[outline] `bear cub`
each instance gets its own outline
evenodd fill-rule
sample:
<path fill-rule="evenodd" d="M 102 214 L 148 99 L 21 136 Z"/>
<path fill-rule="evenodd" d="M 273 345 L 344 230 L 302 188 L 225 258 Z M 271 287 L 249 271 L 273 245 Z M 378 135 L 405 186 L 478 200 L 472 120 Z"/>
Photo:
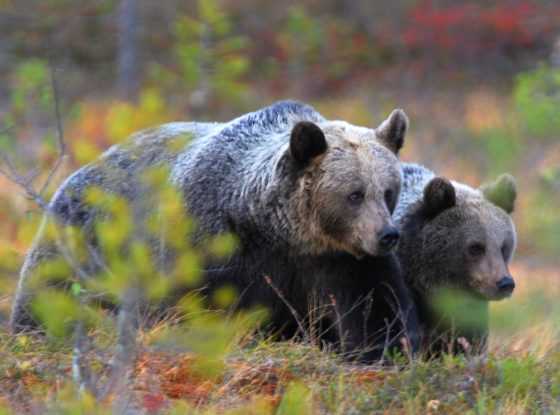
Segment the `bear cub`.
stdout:
<path fill-rule="evenodd" d="M 516 197 L 516 187 L 513 177 L 503 174 L 493 183 L 474 189 L 466 185 L 439 177 L 423 166 L 412 164 L 403 164 L 403 186 L 400 199 L 394 214 L 395 221 L 401 232 L 401 240 L 397 250 L 406 281 L 411 290 L 418 309 L 422 335 L 422 348 L 430 354 L 438 354 L 442 352 L 456 352 L 466 348 L 479 352 L 485 349 L 488 332 L 488 301 L 499 300 L 510 296 L 516 286 L 508 268 L 516 247 L 516 230 L 510 215 L 513 211 Z M 468 345 L 456 343 L 462 337 L 467 341 Z"/>

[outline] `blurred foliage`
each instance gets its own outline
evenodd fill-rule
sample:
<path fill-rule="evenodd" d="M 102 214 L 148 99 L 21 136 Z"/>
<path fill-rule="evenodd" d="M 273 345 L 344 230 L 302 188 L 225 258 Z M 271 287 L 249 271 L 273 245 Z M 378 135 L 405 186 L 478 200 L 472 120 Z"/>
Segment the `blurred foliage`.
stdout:
<path fill-rule="evenodd" d="M 310 392 L 306 386 L 300 383 L 293 383 L 289 385 L 277 409 L 276 414 L 281 415 L 302 415 L 311 414 Z"/>
<path fill-rule="evenodd" d="M 482 164 L 485 177 L 493 178 L 504 172 L 511 172 L 518 180 L 518 196 L 515 209 L 515 218 L 519 234 L 520 250 L 529 254 L 553 257 L 558 250 L 560 229 L 560 200 L 558 196 L 560 187 L 560 150 L 558 138 L 559 124 L 558 110 L 560 104 L 555 84 L 559 71 L 542 64 L 537 69 L 523 72 L 514 78 L 511 97 L 498 97 L 496 91 L 492 92 L 486 88 L 467 95 L 465 121 L 476 149 L 484 155 Z"/>
<path fill-rule="evenodd" d="M 559 28 L 559 5 L 549 0 L 500 0 L 492 2 L 471 2 L 416 0 L 396 0 L 389 5 L 361 0 L 349 2 L 303 0 L 286 4 L 263 3 L 253 0 L 228 1 L 168 0 L 164 7 L 148 0 L 136 0 L 142 25 L 138 29 L 147 64 L 141 67 L 148 69 L 162 65 L 165 73 L 168 69 L 167 64 L 173 61 L 172 76 L 178 76 L 189 89 L 189 95 L 194 93 L 206 71 L 215 69 L 216 73 L 207 76 L 243 95 L 238 78 L 265 78 L 275 88 L 286 67 L 300 66 L 306 73 L 297 73 L 308 81 L 332 88 L 354 77 L 399 61 L 408 62 L 413 73 L 424 77 L 435 68 L 434 62 L 443 63 L 457 71 L 470 71 L 475 64 L 485 71 L 499 77 L 502 71 L 511 71 L 512 63 L 542 58 L 544 52 L 554 41 Z M 70 1 L 46 1 L 38 4 L 32 0 L 5 3 L 0 11 L 6 14 L 4 23 L 9 52 L 19 56 L 32 56 L 65 58 L 80 66 L 97 68 L 96 76 L 110 76 L 109 64 L 119 53 L 116 40 L 119 28 L 114 24 L 119 2 L 115 0 L 106 0 L 83 4 Z M 218 87 L 217 93 L 221 97 L 228 92 Z M 238 50 L 246 50 L 252 64 Z M 25 13 L 32 9 L 40 19 Z M 170 50 L 176 55 L 170 61 Z"/>
<path fill-rule="evenodd" d="M 482 57 L 484 55 L 505 54 L 509 53 L 520 54 L 531 52 L 548 34 L 550 29 L 557 24 L 552 16 L 544 17 L 545 12 L 554 12 L 554 8 L 529 1 L 467 2 L 436 2 L 429 0 L 421 0 L 412 7 L 410 13 L 410 23 L 402 35 L 403 42 L 414 51 L 420 51 L 429 55 L 440 54 L 462 60 Z M 537 19 L 542 23 L 538 25 L 532 23 Z M 478 30 L 468 30 L 475 25 Z"/>
<path fill-rule="evenodd" d="M 191 245 L 194 223 L 186 216 L 181 195 L 168 181 L 168 170 L 160 167 L 145 171 L 141 182 L 155 205 L 139 217 L 136 205 L 131 205 L 123 198 L 95 187 L 89 188 L 84 197 L 88 208 L 97 213 L 98 220 L 93 231 L 100 247 L 96 254 L 92 254 L 91 233 L 84 233 L 83 229 L 57 224 L 48 218 L 42 229 L 42 244 L 56 244 L 60 254 L 45 262 L 34 273 L 30 285 L 39 292 L 32 304 L 33 313 L 42 323 L 51 341 L 61 347 L 74 339 L 74 326 L 80 322 L 92 331 L 104 327 L 114 334 L 115 325 L 110 323 L 113 317 L 104 310 L 107 303 L 118 304 L 130 287 L 138 287 L 140 294 L 138 301 L 145 314 L 149 308 L 157 320 L 170 313 L 168 309 L 164 314 L 158 307 L 159 302 L 172 296 L 180 300 L 173 314 L 183 317 L 150 337 L 149 347 L 188 351 L 196 356 L 190 368 L 192 374 L 208 382 L 215 382 L 223 376 L 225 358 L 233 345 L 250 334 L 266 315 L 265 310 L 224 315 L 234 302 L 237 294 L 231 286 L 220 287 L 211 297 L 204 296 L 195 289 L 201 286 L 201 271 L 207 258 L 219 259 L 231 255 L 237 244 L 235 238 L 225 234 L 205 239 L 196 245 Z M 81 393 L 70 387 L 60 390 L 51 409 L 53 413 L 102 413 L 103 407 L 94 397 Z M 108 344 L 99 343 L 99 353 L 107 353 Z M 67 291 L 53 288 L 55 284 L 71 288 Z M 93 371 L 102 377 L 103 365 Z M 155 405 L 159 401 L 147 401 L 145 406 Z M 188 289 L 189 293 L 180 299 L 181 293 Z"/>
<path fill-rule="evenodd" d="M 15 67 L 9 81 L 11 87 L 8 104 L 2 119 L 0 134 L 0 150 L 15 150 L 13 136 L 14 132 L 19 132 L 36 123 L 43 124 L 52 118 L 53 99 L 52 92 L 51 74 L 47 63 L 40 59 L 35 58 L 24 60 Z M 52 145 L 52 130 L 44 134 L 46 145 Z"/>
<path fill-rule="evenodd" d="M 215 107 L 220 103 L 227 103 L 239 106 L 247 97 L 248 88 L 244 78 L 249 68 L 249 62 L 244 53 L 249 46 L 249 39 L 244 36 L 235 35 L 232 30 L 232 24 L 228 16 L 223 10 L 218 0 L 199 0 L 196 7 L 197 13 L 196 17 L 183 16 L 174 21 L 174 43 L 172 48 L 174 63 L 169 67 L 153 64 L 151 70 L 152 82 L 159 86 L 163 85 L 172 88 L 182 87 L 189 97 L 189 105 L 191 110 L 199 113 Z"/>
<path fill-rule="evenodd" d="M 68 384 L 60 390 L 48 409 L 48 414 L 73 415 L 89 414 L 108 415 L 112 413 L 109 408 L 103 408 L 92 395 L 86 392 L 82 393 L 76 390 L 76 388 L 70 384 Z"/>
<path fill-rule="evenodd" d="M 116 144 L 122 141 L 131 134 L 146 128 L 156 126 L 176 119 L 176 112 L 168 106 L 160 90 L 156 88 L 147 88 L 141 91 L 137 104 L 123 101 L 100 102 L 94 101 L 76 104 L 74 121 L 71 125 L 69 130 L 72 137 L 71 146 L 72 153 L 79 166 L 90 162 L 97 158 L 102 151 L 112 144 Z"/>
<path fill-rule="evenodd" d="M 552 256 L 557 255 L 560 244 L 560 217 L 559 213 L 560 203 L 560 198 L 558 193 L 551 193 L 550 188 L 546 186 L 537 188 L 532 194 L 530 198 L 527 202 L 526 208 L 529 209 L 531 217 L 527 219 L 526 225 L 529 232 L 532 237 L 530 241 L 534 246 L 534 252 L 548 253 Z"/>
<path fill-rule="evenodd" d="M 45 62 L 39 59 L 32 59 L 22 63 L 15 71 L 13 84 L 14 86 L 11 98 L 11 106 L 16 113 L 22 113 L 28 108 L 38 103 L 46 110 L 50 109 L 52 101 L 52 91 L 49 70 Z"/>
<path fill-rule="evenodd" d="M 521 360 L 511 358 L 507 358 L 500 363 L 501 369 L 502 383 L 501 387 L 502 391 L 508 391 L 515 396 L 526 396 L 528 392 L 536 386 L 539 382 L 536 362 L 533 358 L 529 358 Z"/>
<path fill-rule="evenodd" d="M 441 316 L 450 329 L 465 330 L 473 330 L 484 328 L 486 321 L 486 310 L 487 302 L 479 300 L 480 298 L 462 290 L 446 288 L 434 293 L 431 302 L 431 306 L 438 316 Z"/>
<path fill-rule="evenodd" d="M 169 120 L 172 112 L 167 106 L 163 97 L 158 89 L 145 89 L 141 93 L 137 104 L 134 105 L 126 102 L 118 102 L 109 108 L 106 121 L 108 137 L 113 142 L 120 142 L 134 132 L 151 126 L 155 126 L 163 123 Z"/>
<path fill-rule="evenodd" d="M 358 63 L 355 54 L 352 29 L 343 21 L 331 16 L 322 18 L 310 15 L 302 5 L 289 7 L 284 25 L 278 36 L 278 43 L 281 50 L 281 59 L 277 59 L 277 64 L 286 68 L 292 80 L 305 79 L 311 82 L 331 83 L 345 76 L 350 69 L 349 63 L 354 62 Z M 313 75 L 322 77 L 313 79 Z"/>
<path fill-rule="evenodd" d="M 82 229 L 69 226 L 61 228 L 50 220 L 43 230 L 43 243 L 51 243 L 63 247 L 64 254 L 42 264 L 35 276 L 33 283 L 39 286 L 61 279 L 68 279 L 66 285 L 73 286 L 75 296 L 84 297 L 86 305 L 90 298 L 99 298 L 100 294 L 113 303 L 118 303 L 128 288 L 132 286 L 140 287 L 143 294 L 141 301 L 157 302 L 170 295 L 172 291 L 188 288 L 196 288 L 201 284 L 200 275 L 203 259 L 210 253 L 218 258 L 230 255 L 236 246 L 235 240 L 225 234 L 210 238 L 196 248 L 189 243 L 194 225 L 185 215 L 181 194 L 167 180 L 168 172 L 163 168 L 155 168 L 145 172 L 144 183 L 152 201 L 156 204 L 147 217 L 138 216 L 137 207 L 130 205 L 124 198 L 95 187 L 87 189 L 85 202 L 98 218 L 94 232 L 100 247 L 97 254 L 103 266 L 93 275 L 88 274 L 92 268 L 91 249 L 98 249 L 88 246 L 91 236 L 86 236 Z M 69 294 L 42 289 L 36 301 L 35 312 L 45 323 L 48 332 L 56 336 L 64 335 L 64 328 L 82 317 L 79 309 L 81 305 Z M 215 331 L 215 336 L 204 336 L 210 339 L 228 340 L 223 332 L 218 335 L 218 325 L 205 320 L 206 329 Z M 202 310 L 203 304 L 190 298 L 191 311 L 196 314 Z M 218 298 L 221 304 L 227 301 L 228 294 L 224 292 Z M 169 255 L 173 256 L 172 264 L 167 264 Z M 66 316 L 66 320 L 55 317 L 61 315 Z"/>
<path fill-rule="evenodd" d="M 556 139 L 560 130 L 560 118 L 559 114 L 560 102 L 560 69 L 546 66 L 542 66 L 537 69 L 519 74 L 516 81 L 514 93 L 515 102 L 517 106 L 519 115 L 526 125 L 528 133 L 540 137 L 547 137 L 551 139 Z"/>
<path fill-rule="evenodd" d="M 509 128 L 486 130 L 481 134 L 481 142 L 489 161 L 488 165 L 488 169 L 491 175 L 509 171 L 515 168 L 516 164 L 519 160 L 523 145 L 517 131 Z"/>

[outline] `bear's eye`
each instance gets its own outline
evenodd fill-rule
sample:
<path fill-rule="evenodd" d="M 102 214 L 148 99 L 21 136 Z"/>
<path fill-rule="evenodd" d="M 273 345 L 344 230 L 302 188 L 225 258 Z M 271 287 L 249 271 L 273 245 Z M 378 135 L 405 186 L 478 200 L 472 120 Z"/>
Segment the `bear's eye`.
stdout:
<path fill-rule="evenodd" d="M 486 248 L 484 244 L 480 243 L 473 243 L 468 247 L 468 251 L 470 255 L 474 257 L 478 257 L 484 255 Z"/>
<path fill-rule="evenodd" d="M 363 201 L 365 197 L 365 196 L 364 192 L 360 191 L 355 191 L 348 196 L 348 200 L 351 204 L 356 205 L 361 204 Z"/>
<path fill-rule="evenodd" d="M 392 206 L 394 198 L 394 193 L 392 189 L 387 189 L 384 194 L 384 197 L 386 205 L 390 207 Z"/>

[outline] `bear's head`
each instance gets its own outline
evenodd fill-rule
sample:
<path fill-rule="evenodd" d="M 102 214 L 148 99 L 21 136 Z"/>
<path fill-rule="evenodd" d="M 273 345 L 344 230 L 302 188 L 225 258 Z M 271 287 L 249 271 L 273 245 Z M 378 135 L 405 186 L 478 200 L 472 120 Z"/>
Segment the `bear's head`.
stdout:
<path fill-rule="evenodd" d="M 509 175 L 502 175 L 494 182 L 476 190 L 459 183 L 452 183 L 445 178 L 435 177 L 426 186 L 414 220 L 408 224 L 413 227 L 403 230 L 408 240 L 403 242 L 404 257 L 409 253 L 413 258 L 403 258 L 404 261 L 413 261 L 414 272 L 411 283 L 425 291 L 436 288 L 449 287 L 460 289 L 486 300 L 498 300 L 512 295 L 515 284 L 508 267 L 516 246 L 516 231 L 510 215 L 513 210 L 516 197 L 516 187 L 514 179 Z"/>
<path fill-rule="evenodd" d="M 355 126 L 341 121 L 327 121 L 316 124 L 309 122 L 298 122 L 291 131 L 288 156 L 291 160 L 291 169 L 295 174 L 295 190 L 291 195 L 296 217 L 298 236 L 306 252 L 316 254 L 332 252 L 345 252 L 360 258 L 366 255 L 377 256 L 389 254 L 395 247 L 400 234 L 393 224 L 391 217 L 400 193 L 401 177 L 397 155 L 403 144 L 409 120 L 402 110 L 394 110 L 388 118 L 376 129 Z"/>

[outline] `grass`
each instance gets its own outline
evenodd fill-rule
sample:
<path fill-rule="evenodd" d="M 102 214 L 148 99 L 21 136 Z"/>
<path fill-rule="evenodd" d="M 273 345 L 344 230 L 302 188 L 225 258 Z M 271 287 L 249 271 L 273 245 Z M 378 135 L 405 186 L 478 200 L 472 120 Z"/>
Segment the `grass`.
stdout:
<path fill-rule="evenodd" d="M 140 339 L 140 353 L 135 366 L 132 387 L 134 394 L 132 405 L 147 413 L 152 413 L 313 414 L 368 414 L 372 413 L 431 414 L 493 414 L 560 413 L 560 337 L 557 295 L 559 283 L 555 269 L 537 269 L 518 262 L 512 269 L 514 273 L 526 273 L 513 299 L 494 305 L 492 311 L 492 336 L 488 356 L 448 356 L 435 360 L 418 359 L 403 362 L 401 366 L 365 366 L 349 364 L 337 356 L 312 345 L 292 342 L 273 342 L 256 334 L 239 338 L 230 348 L 221 371 L 210 374 L 200 370 L 197 364 L 199 357 L 189 352 L 155 346 L 150 339 L 169 323 L 142 332 Z M 96 403 L 71 388 L 71 348 L 63 343 L 29 335 L 11 336 L 4 330 L 0 332 L 0 404 L 16 413 L 103 413 L 110 410 L 111 396 L 106 402 Z M 89 358 L 98 375 L 102 377 L 107 370 L 108 357 L 101 347 L 101 352 Z M 98 343 L 109 345 L 113 339 L 109 328 L 97 328 L 91 333 Z M 522 319 L 524 311 L 531 314 Z"/>

